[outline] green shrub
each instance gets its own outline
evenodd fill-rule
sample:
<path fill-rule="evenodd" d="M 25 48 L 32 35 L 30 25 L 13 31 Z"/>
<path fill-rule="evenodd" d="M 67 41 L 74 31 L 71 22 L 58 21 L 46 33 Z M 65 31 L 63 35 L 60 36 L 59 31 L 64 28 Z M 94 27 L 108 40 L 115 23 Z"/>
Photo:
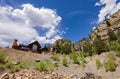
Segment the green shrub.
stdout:
<path fill-rule="evenodd" d="M 73 51 L 73 52 L 69 54 L 70 58 L 71 59 L 72 59 L 75 64 L 79 64 L 78 55 L 77 53 Z"/>
<path fill-rule="evenodd" d="M 58 54 L 54 54 L 51 58 L 55 61 L 59 61 L 59 59 Z"/>
<path fill-rule="evenodd" d="M 99 36 L 93 41 L 93 46 L 94 50 L 93 51 L 97 54 L 101 54 L 103 52 L 109 51 L 109 49 L 106 43 L 103 42 Z"/>
<path fill-rule="evenodd" d="M 9 60 L 5 65 L 6 67 L 10 69 L 13 68 L 13 64 L 11 60 Z"/>
<path fill-rule="evenodd" d="M 100 60 L 98 59 L 96 59 L 96 66 L 98 70 L 102 65 Z"/>
<path fill-rule="evenodd" d="M 118 42 L 116 41 L 111 41 L 110 44 L 110 49 L 114 51 L 120 51 L 120 46 Z"/>
<path fill-rule="evenodd" d="M 68 64 L 67 60 L 65 56 L 63 56 L 62 62 L 63 66 L 66 66 L 67 68 Z"/>
<path fill-rule="evenodd" d="M 105 20 L 108 27 L 112 26 L 111 25 L 111 23 L 107 20 Z"/>
<path fill-rule="evenodd" d="M 13 68 L 11 68 L 10 72 L 12 73 L 20 71 L 21 67 L 20 65 L 18 65 L 14 66 Z"/>
<path fill-rule="evenodd" d="M 35 69 L 39 70 L 40 71 L 48 71 L 47 68 L 46 64 L 44 63 L 46 62 L 42 62 L 42 61 L 38 63 L 37 63 L 35 67 Z"/>
<path fill-rule="evenodd" d="M 80 60 L 85 63 L 86 63 L 84 54 L 81 52 L 80 56 Z"/>
<path fill-rule="evenodd" d="M 0 52 L 0 63 L 4 63 L 5 57 L 5 52 L 1 51 Z"/>
<path fill-rule="evenodd" d="M 47 67 L 47 71 L 52 71 L 50 72 L 54 71 L 55 65 L 48 60 L 45 61 L 47 62 L 45 62 Z"/>
<path fill-rule="evenodd" d="M 116 55 L 118 57 L 120 57 L 120 52 L 117 52 Z"/>
<path fill-rule="evenodd" d="M 105 65 L 105 70 L 108 71 L 115 71 L 116 69 L 116 65 L 114 61 L 115 60 L 109 59 Z"/>
<path fill-rule="evenodd" d="M 30 67 L 30 63 L 25 61 L 21 61 L 20 64 L 21 68 L 29 69 L 28 68 Z"/>
<path fill-rule="evenodd" d="M 112 53 L 108 53 L 109 60 L 110 59 L 114 59 L 114 54 Z"/>
<path fill-rule="evenodd" d="M 92 56 L 93 51 L 92 50 L 92 45 L 88 42 L 87 41 L 83 47 L 83 52 L 85 57 L 90 56 Z"/>
<path fill-rule="evenodd" d="M 55 40 L 54 47 L 56 53 L 67 54 L 71 53 L 71 44 L 72 46 L 71 41 L 64 39 L 60 39 L 56 41 Z"/>
<path fill-rule="evenodd" d="M 0 64 L 0 71 L 4 70 L 5 68 L 6 67 L 2 64 Z"/>
<path fill-rule="evenodd" d="M 85 62 L 81 61 L 81 65 L 84 70 L 85 67 Z"/>
<path fill-rule="evenodd" d="M 112 41 L 117 40 L 117 36 L 115 34 L 113 30 L 109 29 L 108 30 L 109 41 Z"/>
<path fill-rule="evenodd" d="M 88 52 L 79 52 L 82 53 L 83 56 L 86 57 L 90 55 Z"/>

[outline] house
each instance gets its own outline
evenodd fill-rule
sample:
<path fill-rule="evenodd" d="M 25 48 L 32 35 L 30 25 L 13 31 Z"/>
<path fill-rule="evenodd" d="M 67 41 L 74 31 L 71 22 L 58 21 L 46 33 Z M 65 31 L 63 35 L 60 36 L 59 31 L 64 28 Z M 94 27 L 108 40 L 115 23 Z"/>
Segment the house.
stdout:
<path fill-rule="evenodd" d="M 18 44 L 20 45 L 17 44 L 18 40 L 15 39 L 12 46 L 13 49 L 21 50 L 25 51 L 29 51 L 29 50 L 33 52 L 41 53 L 41 46 L 38 41 L 35 41 L 27 45 Z"/>
<path fill-rule="evenodd" d="M 38 41 L 35 41 L 31 43 L 26 47 L 30 49 L 28 50 L 31 50 L 33 52 L 37 52 L 41 53 L 41 46 Z"/>

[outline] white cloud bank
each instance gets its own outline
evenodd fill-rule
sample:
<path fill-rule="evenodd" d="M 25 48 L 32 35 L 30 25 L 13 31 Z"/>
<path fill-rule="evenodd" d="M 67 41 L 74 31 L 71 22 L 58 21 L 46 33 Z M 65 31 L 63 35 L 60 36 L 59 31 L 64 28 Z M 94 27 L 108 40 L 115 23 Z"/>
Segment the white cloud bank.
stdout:
<path fill-rule="evenodd" d="M 60 16 L 58 16 L 55 10 L 50 9 L 42 7 L 43 8 L 37 8 L 30 4 L 23 4 L 21 7 L 21 9 L 14 9 L 13 7 L 9 6 L 0 6 L 0 46 L 6 46 L 11 44 L 14 39 L 18 39 L 20 43 L 26 42 L 30 42 L 32 40 L 37 40 L 41 43 L 43 44 L 48 43 L 52 43 L 56 40 L 61 38 L 62 37 L 58 34 L 59 30 L 56 28 L 58 27 L 60 22 L 62 19 Z M 44 36 L 42 36 L 38 30 L 34 28 L 39 27 L 40 29 L 44 29 L 48 30 L 44 33 Z"/>
<path fill-rule="evenodd" d="M 102 7 L 100 11 L 99 12 L 98 19 L 98 23 L 100 23 L 104 20 L 105 20 L 106 17 L 108 17 L 119 10 L 120 8 L 120 2 L 117 2 L 117 0 L 101 0 L 94 5 L 99 6 L 105 6 L 103 7 Z"/>

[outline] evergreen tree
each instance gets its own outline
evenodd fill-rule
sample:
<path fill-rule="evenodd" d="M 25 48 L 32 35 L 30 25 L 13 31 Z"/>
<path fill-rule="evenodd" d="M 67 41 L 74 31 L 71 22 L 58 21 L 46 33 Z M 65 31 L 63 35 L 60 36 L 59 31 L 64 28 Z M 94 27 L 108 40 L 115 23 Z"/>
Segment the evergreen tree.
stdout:
<path fill-rule="evenodd" d="M 111 25 L 111 23 L 107 20 L 106 19 L 106 23 L 109 28 Z"/>
<path fill-rule="evenodd" d="M 117 38 L 115 34 L 113 33 L 115 32 L 110 29 L 108 29 L 108 31 L 109 41 L 113 41 L 118 39 Z"/>
<path fill-rule="evenodd" d="M 99 36 L 94 40 L 93 44 L 94 50 L 95 53 L 100 54 L 103 52 L 105 52 L 109 50 L 107 45 L 103 42 Z"/>

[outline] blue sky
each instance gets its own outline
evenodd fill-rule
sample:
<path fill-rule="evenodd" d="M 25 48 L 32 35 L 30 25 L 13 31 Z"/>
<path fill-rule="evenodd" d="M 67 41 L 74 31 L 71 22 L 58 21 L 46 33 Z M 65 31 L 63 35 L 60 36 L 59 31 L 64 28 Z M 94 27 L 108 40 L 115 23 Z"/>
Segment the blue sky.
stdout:
<path fill-rule="evenodd" d="M 38 24 L 38 28 L 36 24 L 36 27 L 33 27 L 36 32 L 37 30 L 38 37 L 40 34 L 42 38 L 37 39 L 38 40 L 40 39 L 40 43 L 41 42 L 45 41 L 43 40 L 48 38 L 47 43 L 50 43 L 50 41 L 54 41 L 59 38 L 65 38 L 70 40 L 73 42 L 77 42 L 83 38 L 88 36 L 91 32 L 93 28 L 103 21 L 105 18 L 114 13 L 119 9 L 120 4 L 120 0 L 85 0 L 0 0 L 0 6 L 3 7 L 7 7 L 8 10 L 8 7 L 6 6 L 12 7 L 11 13 L 14 13 L 13 9 L 14 10 L 18 9 L 21 10 L 23 9 L 23 7 L 20 7 L 24 4 L 30 4 L 31 5 L 25 5 L 24 8 L 26 7 L 26 6 L 30 6 L 32 5 L 34 8 L 39 8 L 44 7 L 44 9 L 48 10 L 49 9 L 55 12 L 55 13 L 52 14 L 55 15 L 57 19 L 58 19 L 57 21 L 55 20 L 56 23 L 52 25 L 55 27 L 53 28 L 56 33 L 53 34 L 53 36 L 46 35 L 46 38 L 44 38 L 44 36 L 48 30 L 48 28 L 52 28 L 53 27 L 48 27 L 44 25 L 40 25 Z M 23 41 L 23 39 L 19 42 L 30 42 L 30 40 L 36 40 L 35 37 L 33 36 L 34 38 L 32 38 L 29 40 Z M 5 43 L 0 43 L 2 44 L 0 45 L 5 44 L 7 45 L 8 44 L 4 42 L 6 42 L 7 38 L 3 38 L 3 39 L 0 39 Z M 20 21 L 18 19 L 16 20 L 16 17 L 13 17 L 14 16 L 10 14 L 8 15 L 12 16 L 12 19 L 15 19 L 15 21 Z M 3 37 L 8 37 L 8 36 L 1 32 L 0 34 L 2 34 L 5 36 Z M 2 19 L 1 23 L 5 22 Z M 113 6 L 111 8 L 107 7 L 109 6 Z M 40 26 L 46 27 L 44 28 L 39 27 Z M 15 37 L 11 35 L 9 36 L 12 36 L 15 40 Z M 17 23 L 13 23 L 14 26 Z M 4 14 L 4 12 L 0 15 Z M 38 9 L 34 10 L 36 11 Z M 31 14 L 31 12 L 30 13 L 27 14 Z M 21 18 L 21 17 L 22 16 L 18 17 Z M 2 26 L 0 27 L 1 29 L 2 27 Z M 36 21 L 37 17 L 35 20 Z M 50 19 L 45 19 L 48 20 Z M 29 15 L 31 16 L 33 15 Z M 41 21 L 43 21 L 42 19 Z M 21 33 L 20 35 L 22 35 Z M 2 38 L 2 36 L 0 37 Z M 10 40 L 12 40 L 11 38 Z M 6 27 L 7 29 L 7 26 Z M 54 37 L 55 36 L 57 37 Z M 55 39 L 52 39 L 53 38 Z"/>

